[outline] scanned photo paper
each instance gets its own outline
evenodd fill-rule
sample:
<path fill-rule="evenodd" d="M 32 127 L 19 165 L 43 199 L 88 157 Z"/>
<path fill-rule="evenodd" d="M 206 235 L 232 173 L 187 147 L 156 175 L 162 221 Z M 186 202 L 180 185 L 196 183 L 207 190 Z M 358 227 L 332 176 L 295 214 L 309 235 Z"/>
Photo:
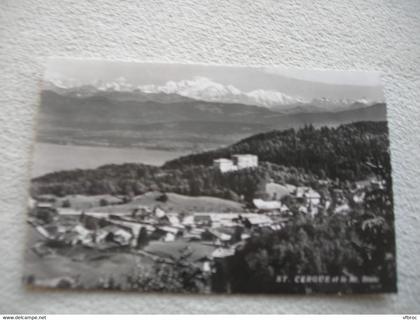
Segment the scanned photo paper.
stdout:
<path fill-rule="evenodd" d="M 25 256 L 24 283 L 31 288 L 105 289 L 145 292 L 184 293 L 262 294 L 283 293 L 373 293 L 396 292 L 396 261 L 392 185 L 386 107 L 379 74 L 374 72 L 284 69 L 279 67 L 257 67 L 142 63 L 94 60 L 49 59 L 43 81 L 37 124 L 27 215 L 28 230 Z"/>

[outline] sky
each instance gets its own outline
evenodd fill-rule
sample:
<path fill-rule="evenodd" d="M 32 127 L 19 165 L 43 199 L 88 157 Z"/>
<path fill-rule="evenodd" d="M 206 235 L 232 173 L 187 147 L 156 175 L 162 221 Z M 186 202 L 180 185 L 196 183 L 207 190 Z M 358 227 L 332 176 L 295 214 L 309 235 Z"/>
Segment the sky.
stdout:
<path fill-rule="evenodd" d="M 251 92 L 255 90 L 263 90 L 271 92 L 280 92 L 285 95 L 310 100 L 319 98 L 338 99 L 349 99 L 353 100 L 364 99 L 371 101 L 385 101 L 380 80 L 380 74 L 376 72 L 324 70 L 308 70 L 279 67 L 254 67 L 186 64 L 150 63 L 98 60 L 67 59 L 55 58 L 49 60 L 47 64 L 44 79 L 52 82 L 63 81 L 77 85 L 83 85 L 101 82 L 112 82 L 122 78 L 133 86 L 144 86 L 151 85 L 163 87 L 169 82 L 177 82 L 201 78 L 226 86 L 232 86 L 242 92 Z"/>

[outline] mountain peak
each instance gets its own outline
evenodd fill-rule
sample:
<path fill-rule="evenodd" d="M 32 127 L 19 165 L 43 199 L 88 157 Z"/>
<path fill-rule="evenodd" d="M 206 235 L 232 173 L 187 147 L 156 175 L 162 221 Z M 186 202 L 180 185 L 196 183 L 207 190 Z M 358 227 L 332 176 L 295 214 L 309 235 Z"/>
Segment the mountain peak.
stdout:
<path fill-rule="evenodd" d="M 205 77 L 199 76 L 178 81 L 170 80 L 163 84 L 147 84 L 135 86 L 123 77 L 119 77 L 112 81 L 106 81 L 97 80 L 90 84 L 83 84 L 71 79 L 66 80 L 54 79 L 44 83 L 44 88 L 55 91 L 62 95 L 70 95 L 78 97 L 83 97 L 107 94 L 108 98 L 112 100 L 155 101 L 166 103 L 195 100 L 199 101 L 225 103 L 233 103 L 266 108 L 276 112 L 285 113 L 316 112 L 334 112 L 370 106 L 376 103 L 365 98 L 357 99 L 331 99 L 327 97 L 321 97 L 310 100 L 297 96 L 291 96 L 279 91 L 260 89 L 249 91 L 243 91 L 232 85 L 219 83 Z"/>

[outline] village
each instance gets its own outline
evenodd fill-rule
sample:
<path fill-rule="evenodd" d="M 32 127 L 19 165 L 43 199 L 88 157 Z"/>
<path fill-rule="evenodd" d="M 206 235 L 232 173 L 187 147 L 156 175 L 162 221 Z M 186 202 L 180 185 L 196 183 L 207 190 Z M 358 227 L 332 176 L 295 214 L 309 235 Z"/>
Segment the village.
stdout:
<path fill-rule="evenodd" d="M 376 179 L 372 179 L 364 184 L 357 184 L 345 190 L 331 187 L 333 182 L 329 180 L 319 180 L 317 190 L 309 186 L 296 186 L 288 184 L 279 184 L 271 180 L 267 181 L 264 189 L 265 197 L 255 199 L 240 212 L 220 212 L 172 211 L 163 209 L 162 204 L 176 195 L 157 192 L 150 194 L 157 200 L 154 206 L 139 204 L 129 210 L 105 210 L 109 208 L 117 208 L 120 203 L 118 199 L 114 202 L 108 201 L 93 210 L 76 208 L 69 203 L 65 205 L 52 196 L 41 196 L 35 199 L 30 198 L 28 222 L 43 240 L 32 244 L 32 251 L 41 258 L 55 253 L 55 248 L 72 247 L 82 247 L 97 252 L 124 251 L 162 262 L 172 263 L 182 258 L 198 268 L 204 274 L 211 276 L 217 263 L 235 255 L 236 249 L 244 244 L 252 236 L 253 231 L 261 229 L 280 230 L 285 227 L 292 217 L 300 215 L 312 218 L 318 215 L 336 214 L 347 215 L 353 207 L 363 205 L 367 190 L 383 188 L 383 182 Z M 236 155 L 229 159 L 216 159 L 213 164 L 223 172 L 258 166 L 258 158 L 253 155 Z"/>

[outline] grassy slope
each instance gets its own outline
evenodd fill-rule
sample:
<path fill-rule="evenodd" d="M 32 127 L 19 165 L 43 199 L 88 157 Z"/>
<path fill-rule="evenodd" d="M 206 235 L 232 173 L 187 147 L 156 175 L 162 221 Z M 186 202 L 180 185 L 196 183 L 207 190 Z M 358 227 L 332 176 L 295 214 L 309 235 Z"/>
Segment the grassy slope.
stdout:
<path fill-rule="evenodd" d="M 98 253 L 98 251 L 81 247 L 66 248 L 54 254 L 43 257 L 39 257 L 31 249 L 34 244 L 42 239 L 33 227 L 29 226 L 27 231 L 28 233 L 27 245 L 25 255 L 25 276 L 34 275 L 37 280 L 44 280 L 67 276 L 74 278 L 80 275 L 80 282 L 88 288 L 94 288 L 98 283 L 101 277 L 107 278 L 111 276 L 119 283 L 122 283 L 126 275 L 133 274 L 139 263 L 144 267 L 149 267 L 152 263 L 150 258 L 133 255 L 129 253 L 119 252 Z M 101 259 L 95 259 L 99 254 L 104 257 Z"/>
<path fill-rule="evenodd" d="M 147 206 L 151 208 L 158 206 L 166 211 L 172 211 L 179 212 L 184 211 L 207 212 L 211 211 L 222 212 L 226 211 L 233 212 L 239 212 L 243 210 L 242 204 L 233 201 L 212 197 L 201 196 L 197 197 L 186 196 L 174 193 L 167 193 L 168 199 L 166 202 L 157 201 L 156 199 L 162 194 L 158 192 L 149 192 L 139 196 L 135 197 L 132 202 L 126 204 L 103 207 L 92 208 L 90 211 L 117 213 L 122 213 L 126 212 L 129 213 L 140 206 Z"/>
<path fill-rule="evenodd" d="M 72 208 L 81 210 L 84 209 L 88 209 L 94 207 L 98 207 L 100 204 L 101 199 L 107 200 L 106 201 L 111 204 L 121 202 L 121 199 L 111 195 L 105 195 L 107 194 L 103 195 L 88 196 L 84 195 L 70 195 L 63 197 L 57 198 L 57 200 L 58 206 L 62 206 L 62 203 L 67 200 L 70 202 Z"/>
<path fill-rule="evenodd" d="M 178 241 L 170 242 L 153 241 L 144 249 L 148 252 L 166 258 L 171 257 L 169 258 L 179 259 L 185 249 L 188 248 L 188 251 L 192 254 L 188 257 L 188 261 L 195 262 L 199 259 L 211 256 L 211 254 L 215 249 L 215 247 L 201 243 L 197 242 L 187 242 L 183 240 L 176 240 Z"/>

